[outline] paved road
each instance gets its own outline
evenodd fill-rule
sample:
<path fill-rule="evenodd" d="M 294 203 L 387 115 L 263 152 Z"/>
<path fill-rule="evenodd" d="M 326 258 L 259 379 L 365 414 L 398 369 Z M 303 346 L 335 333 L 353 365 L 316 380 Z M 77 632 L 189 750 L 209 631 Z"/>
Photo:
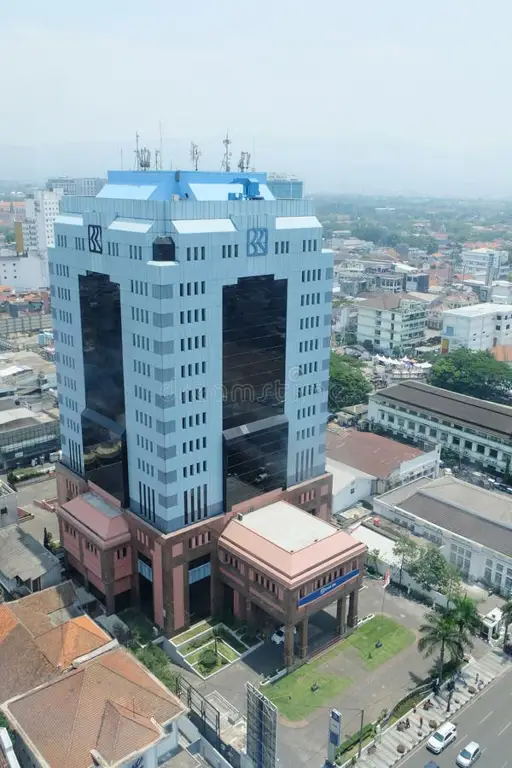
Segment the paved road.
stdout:
<path fill-rule="evenodd" d="M 479 743 L 483 752 L 482 757 L 476 764 L 480 768 L 512 768 L 512 679 L 510 673 L 506 673 L 497 679 L 471 704 L 453 717 L 458 729 L 457 741 L 438 756 L 431 755 L 423 744 L 411 757 L 400 764 L 400 768 L 423 768 L 431 758 L 442 768 L 454 767 L 457 754 L 468 742 L 473 740 Z"/>

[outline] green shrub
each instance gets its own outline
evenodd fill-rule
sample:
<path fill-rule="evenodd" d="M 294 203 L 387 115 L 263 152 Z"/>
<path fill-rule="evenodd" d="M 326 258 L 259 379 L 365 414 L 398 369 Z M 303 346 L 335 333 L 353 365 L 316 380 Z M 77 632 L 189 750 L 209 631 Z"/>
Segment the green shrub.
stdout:
<path fill-rule="evenodd" d="M 206 648 L 203 652 L 199 658 L 199 663 L 202 668 L 207 671 L 211 671 L 216 665 L 218 660 L 218 656 L 214 649 L 210 648 Z"/>

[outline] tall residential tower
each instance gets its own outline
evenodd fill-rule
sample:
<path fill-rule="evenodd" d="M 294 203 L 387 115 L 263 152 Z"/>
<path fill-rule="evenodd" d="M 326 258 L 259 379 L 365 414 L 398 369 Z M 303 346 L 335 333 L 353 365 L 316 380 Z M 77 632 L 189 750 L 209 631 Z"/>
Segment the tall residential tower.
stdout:
<path fill-rule="evenodd" d="M 152 585 L 92 581 L 106 595 L 108 610 L 121 603 L 124 592 L 145 593 L 157 622 L 171 632 L 183 625 L 181 612 L 200 614 L 206 578 L 213 576 L 215 535 L 235 513 L 285 498 L 327 520 L 330 501 L 330 478 L 325 473 L 325 441 L 331 324 L 332 252 L 322 249 L 322 231 L 308 200 L 276 200 L 268 187 L 266 174 L 149 171 L 113 172 L 96 198 L 63 196 L 49 259 L 61 417 L 62 449 L 59 490 L 61 504 L 87 489 L 102 492 L 114 509 L 120 507 L 129 538 L 132 569 Z M 184 558 L 188 564 L 183 607 L 177 606 L 172 571 Z M 67 547 L 71 566 L 80 571 L 80 554 Z M 186 588 L 203 581 L 196 599 Z M 173 605 L 166 604 L 166 591 L 174 595 Z"/>

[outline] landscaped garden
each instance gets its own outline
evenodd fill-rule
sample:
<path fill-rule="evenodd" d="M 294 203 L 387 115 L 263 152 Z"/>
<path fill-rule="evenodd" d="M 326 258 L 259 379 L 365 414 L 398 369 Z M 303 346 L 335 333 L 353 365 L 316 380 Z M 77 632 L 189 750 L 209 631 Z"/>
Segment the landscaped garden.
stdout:
<path fill-rule="evenodd" d="M 223 667 L 238 660 L 244 654 L 256 647 L 260 642 L 248 628 L 242 625 L 236 630 L 232 630 L 219 620 L 215 619 L 208 619 L 199 622 L 184 632 L 172 638 L 171 642 L 184 661 L 196 672 L 205 678 L 212 675 Z"/>
<path fill-rule="evenodd" d="M 119 619 L 127 626 L 135 639 L 143 645 L 151 642 L 155 637 L 152 624 L 147 617 L 143 615 L 140 611 L 135 608 L 127 608 L 118 614 Z"/>
<path fill-rule="evenodd" d="M 292 721 L 304 719 L 320 707 L 325 707 L 337 696 L 353 682 L 348 676 L 334 674 L 327 666 L 334 658 L 345 653 L 351 648 L 356 649 L 365 668 L 371 670 L 384 663 L 414 642 L 414 633 L 387 616 L 376 616 L 359 627 L 347 638 L 325 653 L 301 666 L 275 682 L 265 686 L 264 692 L 267 697 L 272 700 L 284 717 Z"/>

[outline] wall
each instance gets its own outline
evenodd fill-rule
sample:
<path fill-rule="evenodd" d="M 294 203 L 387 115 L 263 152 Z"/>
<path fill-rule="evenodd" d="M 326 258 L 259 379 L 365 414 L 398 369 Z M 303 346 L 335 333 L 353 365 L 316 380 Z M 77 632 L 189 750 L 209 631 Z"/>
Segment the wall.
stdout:
<path fill-rule="evenodd" d="M 0 514 L 0 528 L 2 528 L 18 522 L 17 503 L 17 494 L 13 491 L 10 493 L 3 493 L 0 497 L 0 510 L 5 509 L 8 511 Z M 3 483 L 1 488 L 8 488 Z"/>
<path fill-rule="evenodd" d="M 60 583 L 61 579 L 61 566 L 58 560 L 55 564 L 41 579 L 41 589 L 45 589 L 49 587 L 54 586 Z"/>
<path fill-rule="evenodd" d="M 348 481 L 346 486 L 333 495 L 332 512 L 335 513 L 343 511 L 353 505 L 357 502 L 371 495 L 372 491 L 372 477 L 360 477 L 356 476 L 350 481 Z"/>

